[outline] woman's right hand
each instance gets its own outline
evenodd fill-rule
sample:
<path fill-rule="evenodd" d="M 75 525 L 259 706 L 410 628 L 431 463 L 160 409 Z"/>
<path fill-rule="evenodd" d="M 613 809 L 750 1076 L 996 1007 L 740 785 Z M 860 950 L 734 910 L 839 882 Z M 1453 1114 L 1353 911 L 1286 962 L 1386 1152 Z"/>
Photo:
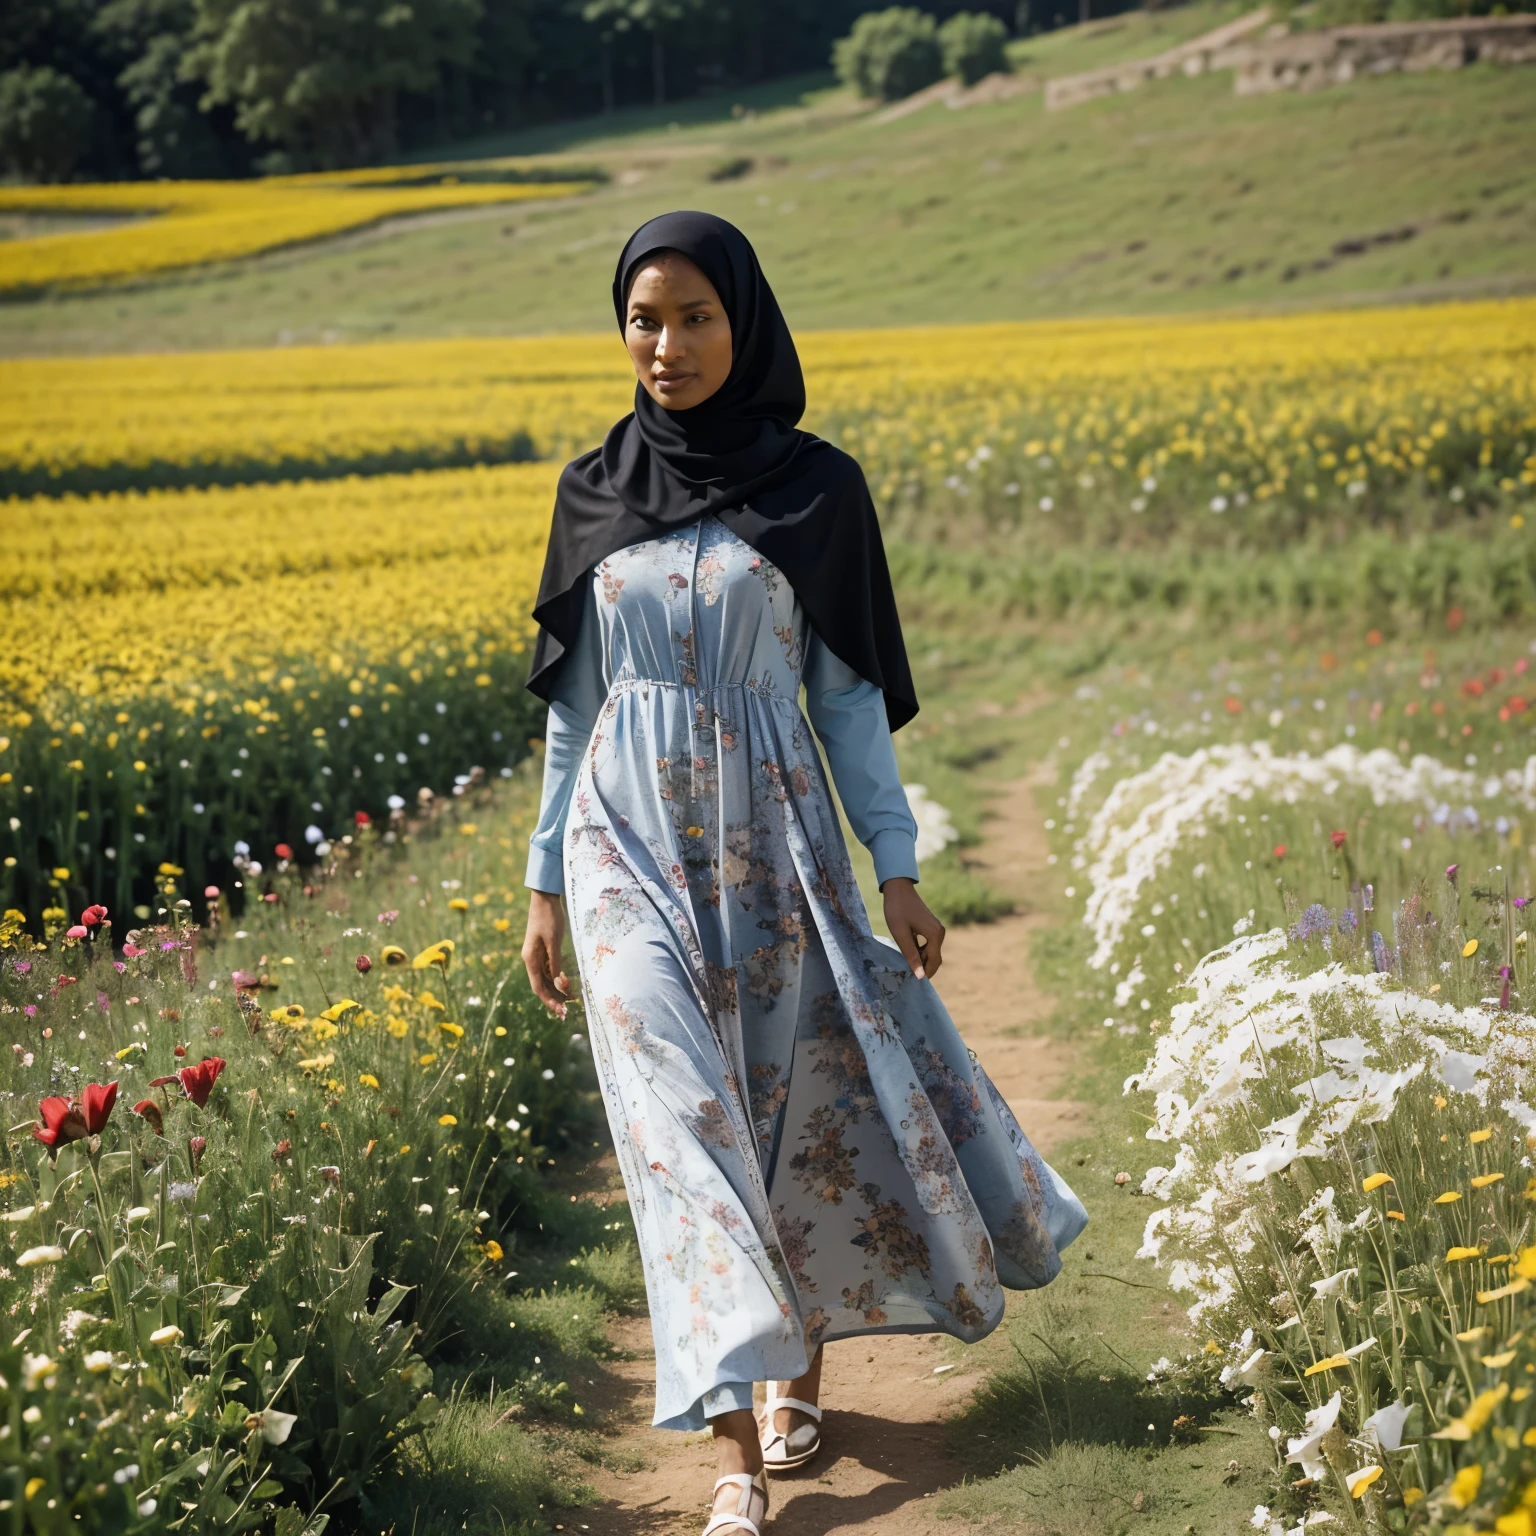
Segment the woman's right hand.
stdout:
<path fill-rule="evenodd" d="M 563 963 L 563 945 L 565 918 L 561 897 L 551 893 L 532 890 L 526 934 L 521 953 L 533 991 L 551 1012 L 565 1019 L 570 985 Z"/>

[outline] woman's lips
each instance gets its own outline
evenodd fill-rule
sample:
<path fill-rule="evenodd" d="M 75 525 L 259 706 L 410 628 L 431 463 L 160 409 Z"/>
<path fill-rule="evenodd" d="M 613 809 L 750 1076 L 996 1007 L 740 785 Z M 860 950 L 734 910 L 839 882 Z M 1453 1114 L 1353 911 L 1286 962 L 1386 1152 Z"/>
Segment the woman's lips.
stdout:
<path fill-rule="evenodd" d="M 665 373 L 652 376 L 657 388 L 664 392 L 675 392 L 685 387 L 692 382 L 694 376 L 689 373 Z"/>

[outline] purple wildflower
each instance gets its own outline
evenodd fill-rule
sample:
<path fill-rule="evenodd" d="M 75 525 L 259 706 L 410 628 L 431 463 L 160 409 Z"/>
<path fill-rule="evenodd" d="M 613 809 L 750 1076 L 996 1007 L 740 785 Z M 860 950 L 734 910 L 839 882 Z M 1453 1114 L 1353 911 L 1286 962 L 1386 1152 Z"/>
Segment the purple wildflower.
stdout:
<path fill-rule="evenodd" d="M 1374 968 L 1379 973 L 1384 973 L 1392 969 L 1395 957 L 1380 932 L 1372 930 L 1372 952 Z"/>
<path fill-rule="evenodd" d="M 29 1018 L 35 1017 L 38 1011 L 35 1004 L 26 1004 L 23 1009 L 24 1015 Z"/>
<path fill-rule="evenodd" d="M 1501 1010 L 1508 1010 L 1510 1004 L 1511 978 L 1511 969 L 1507 964 L 1498 969 L 1503 982 L 1499 1005 Z"/>
<path fill-rule="evenodd" d="M 32 962 L 18 959 L 13 961 L 13 967 L 17 974 L 22 975 L 27 975 L 32 968 Z"/>
<path fill-rule="evenodd" d="M 1340 913 L 1338 919 L 1338 928 L 1341 933 L 1352 933 L 1358 928 L 1358 917 L 1353 908 L 1345 908 Z"/>
<path fill-rule="evenodd" d="M 1516 909 L 1522 909 L 1530 903 L 1531 898 L 1527 897 L 1517 897 L 1513 899 L 1513 904 Z"/>
<path fill-rule="evenodd" d="M 1305 909 L 1296 925 L 1291 930 L 1292 937 L 1301 940 L 1308 940 L 1331 933 L 1335 925 L 1333 916 L 1327 907 L 1318 902 Z"/>
<path fill-rule="evenodd" d="M 97 1004 L 100 1010 L 105 1013 L 110 1012 L 110 999 L 107 993 L 98 990 L 96 998 Z"/>
<path fill-rule="evenodd" d="M 1446 867 L 1445 874 L 1447 881 L 1454 885 L 1456 882 L 1459 868 L 1459 864 L 1453 863 Z"/>

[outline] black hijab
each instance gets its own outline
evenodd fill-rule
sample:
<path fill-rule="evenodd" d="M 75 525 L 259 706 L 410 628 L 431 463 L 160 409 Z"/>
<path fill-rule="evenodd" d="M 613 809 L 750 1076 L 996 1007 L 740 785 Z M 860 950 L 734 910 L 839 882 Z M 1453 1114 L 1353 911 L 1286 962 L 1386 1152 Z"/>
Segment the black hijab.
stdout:
<path fill-rule="evenodd" d="M 602 446 L 570 462 L 560 477 L 546 559 L 534 615 L 540 627 L 527 687 L 546 701 L 552 696 L 562 658 L 579 634 L 586 581 L 595 565 L 616 551 L 712 515 L 784 573 L 825 645 L 863 678 L 882 689 L 892 730 L 908 722 L 918 710 L 876 514 L 862 471 L 854 459 L 796 426 L 806 406 L 803 373 L 786 322 L 748 240 L 730 223 L 703 212 L 676 212 L 651 220 L 631 237 L 619 259 L 613 289 L 616 317 L 624 332 L 629 288 L 644 259 L 666 249 L 686 256 L 704 272 L 720 296 L 732 329 L 733 363 L 724 386 L 706 402 L 689 410 L 664 410 L 637 382 L 634 411 L 613 425 Z"/>

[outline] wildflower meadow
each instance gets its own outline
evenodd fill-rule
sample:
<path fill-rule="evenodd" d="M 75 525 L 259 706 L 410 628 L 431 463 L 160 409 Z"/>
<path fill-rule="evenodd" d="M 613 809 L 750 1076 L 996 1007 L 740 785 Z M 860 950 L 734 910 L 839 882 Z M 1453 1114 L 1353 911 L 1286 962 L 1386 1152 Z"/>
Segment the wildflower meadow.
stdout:
<path fill-rule="evenodd" d="M 1082 963 L 1106 1033 L 1135 1064 L 1123 1086 L 1154 1158 L 1136 1188 L 1146 1207 L 1139 1259 L 1152 1261 L 1187 1307 L 1195 1338 L 1181 1363 L 1164 1359 L 1152 1375 L 1208 1381 L 1264 1427 L 1273 1450 L 1267 1492 L 1250 1523 L 1268 1536 L 1332 1525 L 1355 1531 L 1528 1532 L 1536 1515 L 1530 1292 L 1536 1269 L 1531 913 L 1536 904 L 1529 844 L 1536 776 L 1525 691 L 1535 657 L 1523 642 L 1458 641 L 1404 653 L 1373 631 L 1336 650 L 1264 650 L 1235 665 L 1229 653 L 1170 689 L 1081 686 L 1065 750 L 1074 758 L 1048 825 L 1083 934 Z"/>
<path fill-rule="evenodd" d="M 43 943 L 11 911 L 0 926 L 0 1009 L 15 1040 L 0 1060 L 13 1122 L 3 1153 L 8 1247 L 0 1266 L 0 1300 L 16 1332 L 0 1363 L 7 1432 L 0 1453 L 0 1499 L 19 1530 L 308 1530 L 377 1519 L 402 1481 L 434 1507 L 433 1464 L 419 1437 L 453 1415 L 459 1358 L 494 1359 L 505 1388 L 497 1409 L 579 1423 L 582 1406 L 552 1374 L 587 1312 L 589 1335 L 609 1297 L 574 1258 L 560 1292 L 509 1298 L 503 1275 L 552 1209 L 541 1174 L 588 1128 L 590 1088 L 582 1038 L 512 984 L 514 851 L 472 821 L 487 792 L 477 789 L 383 831 L 362 819 L 303 874 L 287 849 L 239 858 L 232 890 L 206 893 L 210 918 L 194 928 L 179 871 L 167 871 L 150 921 L 122 921 L 96 903 Z M 513 1530 L 520 1500 L 562 1496 L 526 1449 L 504 1496 Z"/>
<path fill-rule="evenodd" d="M 13 1127 L 0 1145 L 0 1305 L 16 1325 L 0 1354 L 0 1503 L 17 1531 L 404 1531 L 561 1529 L 611 1451 L 593 1405 L 613 1312 L 640 1305 L 628 1216 L 573 1178 L 603 1147 L 579 1006 L 554 1019 L 520 980 L 521 870 L 536 790 L 541 715 L 521 689 L 557 463 L 596 441 L 630 396 L 612 337 L 540 338 L 13 362 L 0 419 L 7 538 L 0 693 L 0 1073 Z M 1045 826 L 1085 1050 L 1114 1063 L 1149 1160 L 1109 1184 L 1140 1249 L 1122 1283 L 1176 1300 L 1191 1344 L 1150 1363 L 1148 1424 L 1111 1432 L 1137 1453 L 1258 1425 L 1253 1530 L 1536 1534 L 1536 1213 L 1531 833 L 1536 820 L 1534 304 L 1521 300 L 1254 319 L 1067 322 L 805 335 L 812 424 L 861 456 L 880 505 L 926 709 L 900 746 L 924 834 L 925 889 L 947 920 L 990 920 L 1009 908 L 966 860 L 988 834 L 980 783 L 1005 718 L 1060 778 Z M 1030 706 L 952 702 L 1004 675 Z M 1038 1377 L 1011 1400 L 1014 1422 L 1051 1405 Z M 483 183 L 475 195 L 531 194 L 532 184 Z"/>

